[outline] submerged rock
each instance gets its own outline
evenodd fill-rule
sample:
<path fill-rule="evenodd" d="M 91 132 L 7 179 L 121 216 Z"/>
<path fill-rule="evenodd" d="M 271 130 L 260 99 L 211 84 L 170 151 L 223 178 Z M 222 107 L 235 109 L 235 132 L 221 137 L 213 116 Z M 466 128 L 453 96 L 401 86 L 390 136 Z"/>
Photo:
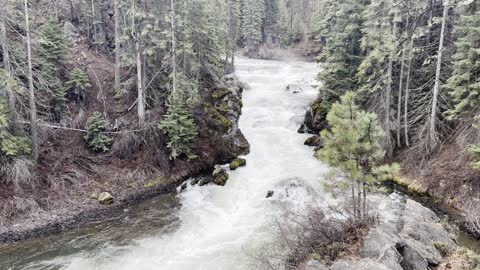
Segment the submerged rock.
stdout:
<path fill-rule="evenodd" d="M 181 185 L 180 190 L 182 191 L 186 190 L 188 186 L 187 182 L 185 182 Z"/>
<path fill-rule="evenodd" d="M 295 94 L 300 93 L 304 91 L 304 87 L 306 87 L 306 85 L 305 84 L 295 83 L 294 84 L 290 84 L 286 87 L 286 91 Z"/>
<path fill-rule="evenodd" d="M 98 198 L 97 198 L 100 203 L 105 205 L 110 204 L 112 204 L 114 199 L 112 195 L 110 193 L 106 192 L 101 192 L 103 193 L 98 194 Z"/>
<path fill-rule="evenodd" d="M 229 167 L 231 170 L 235 170 L 240 167 L 246 166 L 247 162 L 246 163 L 246 159 L 240 158 L 236 158 L 238 159 L 233 160 L 230 165 Z"/>

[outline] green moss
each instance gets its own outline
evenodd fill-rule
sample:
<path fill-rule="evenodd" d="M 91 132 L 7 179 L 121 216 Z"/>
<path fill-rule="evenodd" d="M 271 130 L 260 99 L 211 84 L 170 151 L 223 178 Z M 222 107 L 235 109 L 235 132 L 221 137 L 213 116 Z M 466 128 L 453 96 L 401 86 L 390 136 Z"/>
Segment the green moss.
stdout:
<path fill-rule="evenodd" d="M 314 254 L 310 254 L 312 255 L 310 256 L 312 260 L 321 261 L 322 261 L 323 257 L 322 259 L 322 256 L 316 253 L 312 253 Z"/>
<path fill-rule="evenodd" d="M 222 104 L 221 106 L 216 107 L 217 111 L 218 111 L 225 114 L 229 112 L 228 106 L 226 104 Z"/>
<path fill-rule="evenodd" d="M 228 89 L 218 89 L 213 91 L 211 95 L 212 99 L 218 99 L 222 98 L 227 95 L 233 92 L 232 91 L 230 88 L 226 88 Z"/>
<path fill-rule="evenodd" d="M 423 190 L 419 187 L 413 184 L 409 184 L 407 188 L 408 188 L 408 192 L 412 194 L 416 194 L 421 196 L 425 196 L 427 195 L 426 191 Z"/>
<path fill-rule="evenodd" d="M 242 158 L 238 158 L 234 160 L 233 160 L 230 165 L 231 166 L 229 166 L 231 170 L 235 170 L 240 167 L 246 166 L 246 160 Z"/>
<path fill-rule="evenodd" d="M 165 183 L 165 180 L 161 178 L 158 178 L 152 181 L 150 181 L 144 184 L 143 185 L 144 188 L 150 188 L 158 186 Z"/>
<path fill-rule="evenodd" d="M 217 113 L 213 115 L 213 120 L 215 125 L 219 127 L 223 127 L 227 129 L 231 128 L 233 125 L 229 119 L 221 114 L 217 112 Z"/>
<path fill-rule="evenodd" d="M 229 175 L 227 173 L 223 173 L 218 175 L 214 178 L 214 183 L 220 186 L 224 186 L 227 182 L 229 178 Z"/>
<path fill-rule="evenodd" d="M 447 256 L 449 254 L 449 250 L 447 245 L 445 243 L 441 242 L 436 242 L 435 241 L 434 246 L 440 253 L 443 257 Z"/>
<path fill-rule="evenodd" d="M 133 188 L 137 188 L 141 185 L 137 182 L 132 182 L 128 184 L 129 187 Z"/>

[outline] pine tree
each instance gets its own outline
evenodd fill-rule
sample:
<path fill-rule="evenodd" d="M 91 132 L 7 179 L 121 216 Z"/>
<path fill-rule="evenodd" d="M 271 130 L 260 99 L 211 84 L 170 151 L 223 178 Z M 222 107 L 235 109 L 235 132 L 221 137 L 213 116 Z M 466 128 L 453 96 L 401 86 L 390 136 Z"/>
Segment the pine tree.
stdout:
<path fill-rule="evenodd" d="M 264 20 L 266 15 L 265 4 L 265 0 L 242 0 L 241 10 L 242 12 L 242 22 L 241 27 L 242 31 L 242 35 L 245 41 L 245 46 L 249 52 L 255 51 L 261 43 L 263 39 L 262 29 Z"/>
<path fill-rule="evenodd" d="M 367 7 L 364 17 L 367 18 L 363 26 L 362 31 L 364 34 L 362 40 L 362 48 L 368 52 L 365 58 L 359 68 L 358 73 L 361 85 L 361 90 L 368 99 L 368 105 L 369 110 L 374 112 L 381 117 L 382 128 L 387 132 L 383 144 L 389 155 L 391 155 L 393 150 L 393 145 L 390 133 L 393 129 L 392 112 L 392 90 L 394 85 L 393 74 L 394 61 L 397 61 L 398 43 L 397 35 L 398 33 L 398 23 L 402 22 L 398 5 L 392 0 L 376 0 L 371 2 Z"/>
<path fill-rule="evenodd" d="M 362 36 L 361 30 L 361 26 L 363 22 L 363 12 L 364 8 L 363 4 L 355 0 L 350 0 L 345 2 L 335 1 L 327 1 L 321 9 L 324 13 L 323 19 L 318 22 L 316 31 L 317 39 L 325 41 L 326 45 L 318 59 L 322 64 L 322 69 L 317 78 L 323 83 L 320 89 L 320 96 L 322 101 L 317 108 L 318 112 L 325 117 L 332 104 L 337 101 L 348 89 L 355 90 L 358 88 L 358 82 L 356 74 L 362 58 L 362 52 L 360 48 L 360 40 Z"/>
<path fill-rule="evenodd" d="M 78 68 L 74 68 L 70 73 L 70 80 L 65 83 L 65 87 L 66 91 L 69 95 L 75 99 L 80 100 L 84 100 L 85 98 L 85 92 L 89 87 L 90 89 L 91 85 L 89 81 L 88 75 L 80 69 Z"/>
<path fill-rule="evenodd" d="M 331 166 L 335 167 L 341 174 L 342 178 L 346 179 L 350 188 L 353 211 L 353 215 L 357 218 L 366 218 L 368 214 L 366 195 L 371 186 L 386 176 L 390 175 L 396 171 L 396 166 L 381 166 L 385 153 L 382 147 L 381 143 L 385 135 L 379 124 L 377 117 L 374 113 L 369 113 L 364 111 L 355 103 L 356 95 L 354 92 L 348 92 L 341 98 L 341 102 L 334 103 L 327 117 L 327 119 L 332 131 L 326 130 L 322 131 L 321 135 L 325 143 L 324 148 L 317 151 L 317 157 L 325 161 Z"/>
<path fill-rule="evenodd" d="M 453 56 L 453 74 L 448 80 L 447 88 L 449 91 L 455 105 L 453 109 L 448 112 L 452 117 L 456 117 L 462 114 L 471 114 L 475 115 L 480 107 L 480 9 L 468 15 L 464 14 L 455 29 L 458 40 L 455 42 L 456 52 Z"/>
<path fill-rule="evenodd" d="M 59 121 L 61 118 L 66 105 L 65 91 L 60 78 L 67 45 L 66 37 L 60 24 L 50 19 L 45 25 L 42 31 L 39 43 L 42 49 L 42 77 L 49 83 L 45 90 L 49 95 L 50 110 L 55 121 Z"/>
<path fill-rule="evenodd" d="M 193 151 L 194 147 L 194 140 L 197 134 L 197 127 L 192 117 L 190 109 L 185 102 L 185 98 L 178 94 L 178 91 L 177 94 L 173 95 L 170 100 L 168 113 L 158 127 L 168 136 L 168 141 L 167 146 L 170 150 L 170 155 L 171 159 L 176 159 L 182 155 L 184 155 L 189 159 L 194 159 L 196 156 Z"/>
<path fill-rule="evenodd" d="M 108 124 L 100 112 L 94 112 L 91 117 L 88 118 L 86 126 L 87 132 L 84 138 L 87 143 L 89 148 L 96 152 L 104 152 L 104 153 L 109 151 L 113 142 L 113 138 L 103 133 L 107 130 Z"/>

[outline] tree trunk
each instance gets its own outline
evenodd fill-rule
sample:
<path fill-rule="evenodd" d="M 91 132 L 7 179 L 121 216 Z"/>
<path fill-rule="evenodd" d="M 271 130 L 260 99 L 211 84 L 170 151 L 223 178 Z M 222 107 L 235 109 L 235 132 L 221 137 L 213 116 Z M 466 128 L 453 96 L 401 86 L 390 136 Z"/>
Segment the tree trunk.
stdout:
<path fill-rule="evenodd" d="M 32 150 L 32 157 L 35 161 L 38 160 L 39 153 L 38 130 L 37 121 L 37 117 L 33 79 L 32 57 L 31 50 L 30 28 L 29 23 L 28 0 L 24 0 L 26 31 L 27 54 L 28 62 L 28 72 L 29 94 L 30 120 L 31 129 L 32 145 L 33 143 Z"/>
<path fill-rule="evenodd" d="M 386 135 L 385 138 L 385 145 L 387 149 L 387 156 L 391 157 L 393 153 L 391 138 L 390 134 L 391 128 L 391 121 L 390 117 L 391 111 L 391 96 L 393 80 L 393 66 L 394 58 L 396 54 L 396 48 L 390 53 L 388 62 L 387 77 L 387 83 L 385 93 L 385 110 L 384 123 Z M 393 35 L 396 35 L 397 27 L 397 23 L 394 23 L 393 30 Z"/>
<path fill-rule="evenodd" d="M 356 204 L 357 204 L 356 200 L 355 191 L 355 181 L 353 180 L 351 180 L 351 188 L 352 204 L 354 217 L 357 217 L 357 209 Z"/>
<path fill-rule="evenodd" d="M 137 55 L 136 54 L 137 69 L 137 111 L 139 122 L 139 123 L 142 127 L 145 123 L 145 112 L 144 97 L 144 93 L 143 84 L 144 86 L 143 77 L 143 73 L 142 52 L 141 47 L 139 43 L 139 41 L 138 40 L 136 45 Z"/>
<path fill-rule="evenodd" d="M 115 93 L 119 93 L 120 91 L 120 82 L 121 78 L 120 69 L 121 54 L 120 33 L 120 16 L 119 1 L 121 0 L 115 0 L 114 2 L 114 6 L 115 28 L 115 80 L 114 89 Z"/>
<path fill-rule="evenodd" d="M 7 77 L 11 77 L 11 64 L 10 60 L 9 47 L 5 21 L 6 15 L 5 7 L 2 5 L 0 8 L 0 41 L 2 49 L 3 61 L 5 71 Z M 17 118 L 15 106 L 16 102 L 15 96 L 12 88 L 11 87 L 10 83 L 7 82 L 5 85 L 6 95 L 8 99 L 8 103 L 11 111 L 10 115 L 13 125 L 16 125 Z"/>
<path fill-rule="evenodd" d="M 436 69 L 435 82 L 433 92 L 432 106 L 430 119 L 429 136 L 429 141 L 435 143 L 437 140 L 437 111 L 439 94 L 441 85 L 441 80 L 442 60 L 444 48 L 444 44 L 446 28 L 447 16 L 448 18 L 449 5 L 445 4 L 443 11 L 442 22 L 442 26 L 441 30 L 440 41 L 437 58 L 437 65 Z"/>
<path fill-rule="evenodd" d="M 134 14 L 132 17 L 132 31 L 135 31 L 136 37 L 135 47 L 136 49 L 136 57 L 137 79 L 137 113 L 139 121 L 139 126 L 144 126 L 145 122 L 145 107 L 144 90 L 143 67 L 143 60 L 142 56 L 143 52 L 141 43 L 141 39 L 140 30 L 135 28 L 136 27 Z M 132 1 L 132 8 L 135 9 L 135 1 Z M 138 8 L 142 8 L 141 4 Z"/>
<path fill-rule="evenodd" d="M 171 21 L 172 49 L 172 94 L 175 94 L 177 89 L 177 82 L 176 75 L 177 71 L 176 54 L 176 38 L 175 33 L 176 23 L 175 4 L 175 0 L 171 0 L 171 9 L 172 17 Z"/>
<path fill-rule="evenodd" d="M 405 90 L 404 114 L 404 130 L 405 142 L 407 147 L 410 147 L 409 134 L 409 121 L 408 117 L 409 103 L 410 86 L 411 78 L 411 70 L 412 62 L 413 54 L 412 56 L 413 46 L 413 37 L 410 41 L 409 50 L 408 60 L 407 73 L 406 83 Z"/>
<path fill-rule="evenodd" d="M 402 50 L 401 59 L 401 65 L 399 83 L 398 101 L 397 108 L 397 125 L 396 129 L 397 135 L 397 147 L 401 147 L 401 118 L 402 100 L 403 88 L 405 69 L 405 49 L 406 51 L 405 45 Z M 407 17 L 406 24 L 405 28 L 408 29 L 409 23 L 409 17 Z"/>

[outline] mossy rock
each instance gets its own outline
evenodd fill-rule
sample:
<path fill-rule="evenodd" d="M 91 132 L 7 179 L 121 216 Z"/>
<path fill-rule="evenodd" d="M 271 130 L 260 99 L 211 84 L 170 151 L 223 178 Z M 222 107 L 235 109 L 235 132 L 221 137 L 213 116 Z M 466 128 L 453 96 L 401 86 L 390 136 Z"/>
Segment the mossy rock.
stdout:
<path fill-rule="evenodd" d="M 237 168 L 246 166 L 247 163 L 245 159 L 241 158 L 236 158 L 238 159 L 233 160 L 230 165 L 229 168 L 232 170 L 236 170 Z"/>
<path fill-rule="evenodd" d="M 229 179 L 229 175 L 225 170 L 225 169 L 219 167 L 217 168 L 216 168 L 212 174 L 213 180 L 214 183 L 220 186 L 224 186 L 228 180 Z"/>
<path fill-rule="evenodd" d="M 214 125 L 218 127 L 222 127 L 228 129 L 232 128 L 233 124 L 232 123 L 228 118 L 217 112 L 212 115 L 212 117 Z"/>
<path fill-rule="evenodd" d="M 222 89 L 217 89 L 213 91 L 211 97 L 214 99 L 220 99 L 233 92 L 232 91 L 230 88 L 224 88 Z"/>
<path fill-rule="evenodd" d="M 229 109 L 227 105 L 225 104 L 223 104 L 217 107 L 216 108 L 218 112 L 225 114 L 229 112 Z"/>
<path fill-rule="evenodd" d="M 229 178 L 229 177 L 228 173 L 224 172 L 224 173 L 217 175 L 214 179 L 214 183 L 220 186 L 225 186 L 225 185 L 227 182 Z"/>

